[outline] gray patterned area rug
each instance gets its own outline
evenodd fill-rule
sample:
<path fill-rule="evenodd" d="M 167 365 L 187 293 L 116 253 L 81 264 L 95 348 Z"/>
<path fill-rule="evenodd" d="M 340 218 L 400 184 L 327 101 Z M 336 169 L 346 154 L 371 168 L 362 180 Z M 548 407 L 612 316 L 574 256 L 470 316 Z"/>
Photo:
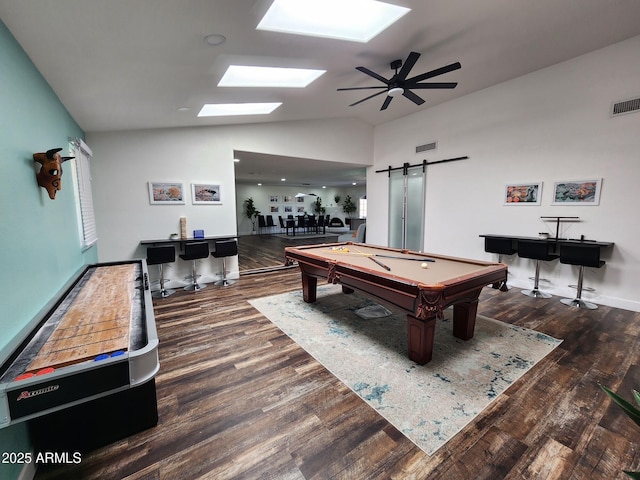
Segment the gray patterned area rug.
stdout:
<path fill-rule="evenodd" d="M 404 313 L 378 304 L 358 294 L 344 295 L 338 285 L 318 286 L 317 303 L 304 304 L 301 290 L 254 300 L 250 303 L 424 451 L 430 455 L 457 433 L 513 383 L 562 342 L 535 331 L 478 316 L 473 340 L 465 341 L 452 337 L 451 311 L 445 312 L 445 319 L 437 321 L 433 360 L 422 367 L 408 359 L 406 352 L 406 318 Z"/>

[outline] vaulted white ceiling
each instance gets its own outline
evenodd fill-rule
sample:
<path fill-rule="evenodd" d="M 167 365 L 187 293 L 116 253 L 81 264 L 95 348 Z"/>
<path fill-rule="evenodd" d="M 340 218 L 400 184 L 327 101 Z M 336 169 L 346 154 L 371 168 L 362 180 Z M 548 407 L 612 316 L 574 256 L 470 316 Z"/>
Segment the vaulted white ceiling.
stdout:
<path fill-rule="evenodd" d="M 0 0 L 0 17 L 83 130 L 88 132 L 349 117 L 356 117 L 375 126 L 640 34 L 640 0 L 385 0 L 408 8 L 412 11 L 366 44 L 255 30 L 272 0 Z M 403 97 L 395 98 L 386 110 L 380 111 L 385 94 L 355 106 L 348 105 L 376 91 L 337 92 L 336 88 L 381 85 L 354 67 L 363 66 L 388 78 L 393 74 L 389 62 L 406 58 L 411 50 L 422 54 L 411 72 L 412 76 L 458 61 L 463 68 L 430 80 L 459 83 L 454 90 L 423 90 L 418 93 L 427 101 L 420 107 Z M 328 71 L 306 88 L 222 88 L 216 86 L 229 64 L 314 68 Z M 282 106 L 268 116 L 197 118 L 197 114 L 204 103 L 230 103 L 234 102 L 282 102 Z M 225 35 L 226 43 L 211 47 L 203 39 L 210 34 Z"/>

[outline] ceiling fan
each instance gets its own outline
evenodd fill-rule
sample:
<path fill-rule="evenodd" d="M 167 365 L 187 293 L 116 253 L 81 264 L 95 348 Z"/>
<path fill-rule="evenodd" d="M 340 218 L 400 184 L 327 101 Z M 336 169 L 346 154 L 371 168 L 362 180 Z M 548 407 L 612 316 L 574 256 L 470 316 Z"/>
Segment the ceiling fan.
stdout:
<path fill-rule="evenodd" d="M 402 95 L 418 105 L 422 104 L 426 101 L 412 91 L 416 89 L 451 89 L 457 87 L 457 82 L 441 82 L 419 83 L 424 80 L 438 76 L 461 68 L 461 64 L 457 62 L 410 78 L 406 78 L 419 58 L 421 54 L 416 52 L 411 52 L 404 63 L 400 59 L 391 62 L 389 67 L 396 72 L 389 80 L 365 67 L 360 66 L 355 68 L 385 84 L 384 86 L 340 88 L 337 91 L 377 89 L 381 89 L 381 91 L 367 97 L 348 106 L 354 106 L 379 95 L 387 92 L 387 96 L 380 110 L 385 110 L 388 106 L 393 98 L 397 96 Z"/>

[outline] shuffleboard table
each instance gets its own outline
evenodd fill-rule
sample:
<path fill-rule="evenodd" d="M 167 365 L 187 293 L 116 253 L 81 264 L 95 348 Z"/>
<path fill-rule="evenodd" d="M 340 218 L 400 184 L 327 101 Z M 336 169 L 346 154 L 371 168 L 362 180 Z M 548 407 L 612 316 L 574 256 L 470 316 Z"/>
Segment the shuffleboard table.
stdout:
<path fill-rule="evenodd" d="M 88 265 L 80 269 L 37 315 L 7 349 L 0 352 L 0 429 L 21 422 L 27 422 L 33 447 L 38 451 L 88 451 L 156 425 L 158 421 L 155 376 L 159 369 L 158 340 L 145 260 Z"/>
<path fill-rule="evenodd" d="M 407 337 L 409 358 L 422 366 L 432 359 L 436 319 L 442 316 L 444 309 L 453 304 L 453 336 L 465 340 L 473 338 L 479 294 L 486 285 L 499 285 L 506 282 L 507 268 L 505 264 L 466 259 L 350 242 L 339 243 L 290 247 L 285 247 L 285 257 L 288 264 L 297 262 L 301 271 L 304 302 L 311 303 L 316 301 L 317 279 L 325 279 L 330 283 L 341 284 L 344 293 L 351 293 L 356 290 L 372 297 L 389 303 L 407 312 Z"/>

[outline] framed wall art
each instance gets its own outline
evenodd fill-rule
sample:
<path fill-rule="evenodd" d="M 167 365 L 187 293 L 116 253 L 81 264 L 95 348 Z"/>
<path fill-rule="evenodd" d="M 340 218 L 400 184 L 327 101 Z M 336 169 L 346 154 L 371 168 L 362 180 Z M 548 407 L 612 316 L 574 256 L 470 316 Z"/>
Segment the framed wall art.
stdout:
<path fill-rule="evenodd" d="M 178 182 L 148 182 L 149 198 L 151 204 L 183 204 L 185 203 L 183 183 Z"/>
<path fill-rule="evenodd" d="M 536 183 L 521 183 L 507 184 L 505 188 L 504 205 L 541 205 L 542 182 L 538 182 Z"/>
<path fill-rule="evenodd" d="M 602 179 L 585 179 L 587 180 L 563 181 L 555 182 L 554 187 L 554 193 L 552 205 L 598 205 L 599 201 Z"/>
<path fill-rule="evenodd" d="M 221 189 L 220 184 L 206 183 L 191 183 L 192 195 L 192 204 L 211 205 L 217 205 L 222 204 Z"/>

